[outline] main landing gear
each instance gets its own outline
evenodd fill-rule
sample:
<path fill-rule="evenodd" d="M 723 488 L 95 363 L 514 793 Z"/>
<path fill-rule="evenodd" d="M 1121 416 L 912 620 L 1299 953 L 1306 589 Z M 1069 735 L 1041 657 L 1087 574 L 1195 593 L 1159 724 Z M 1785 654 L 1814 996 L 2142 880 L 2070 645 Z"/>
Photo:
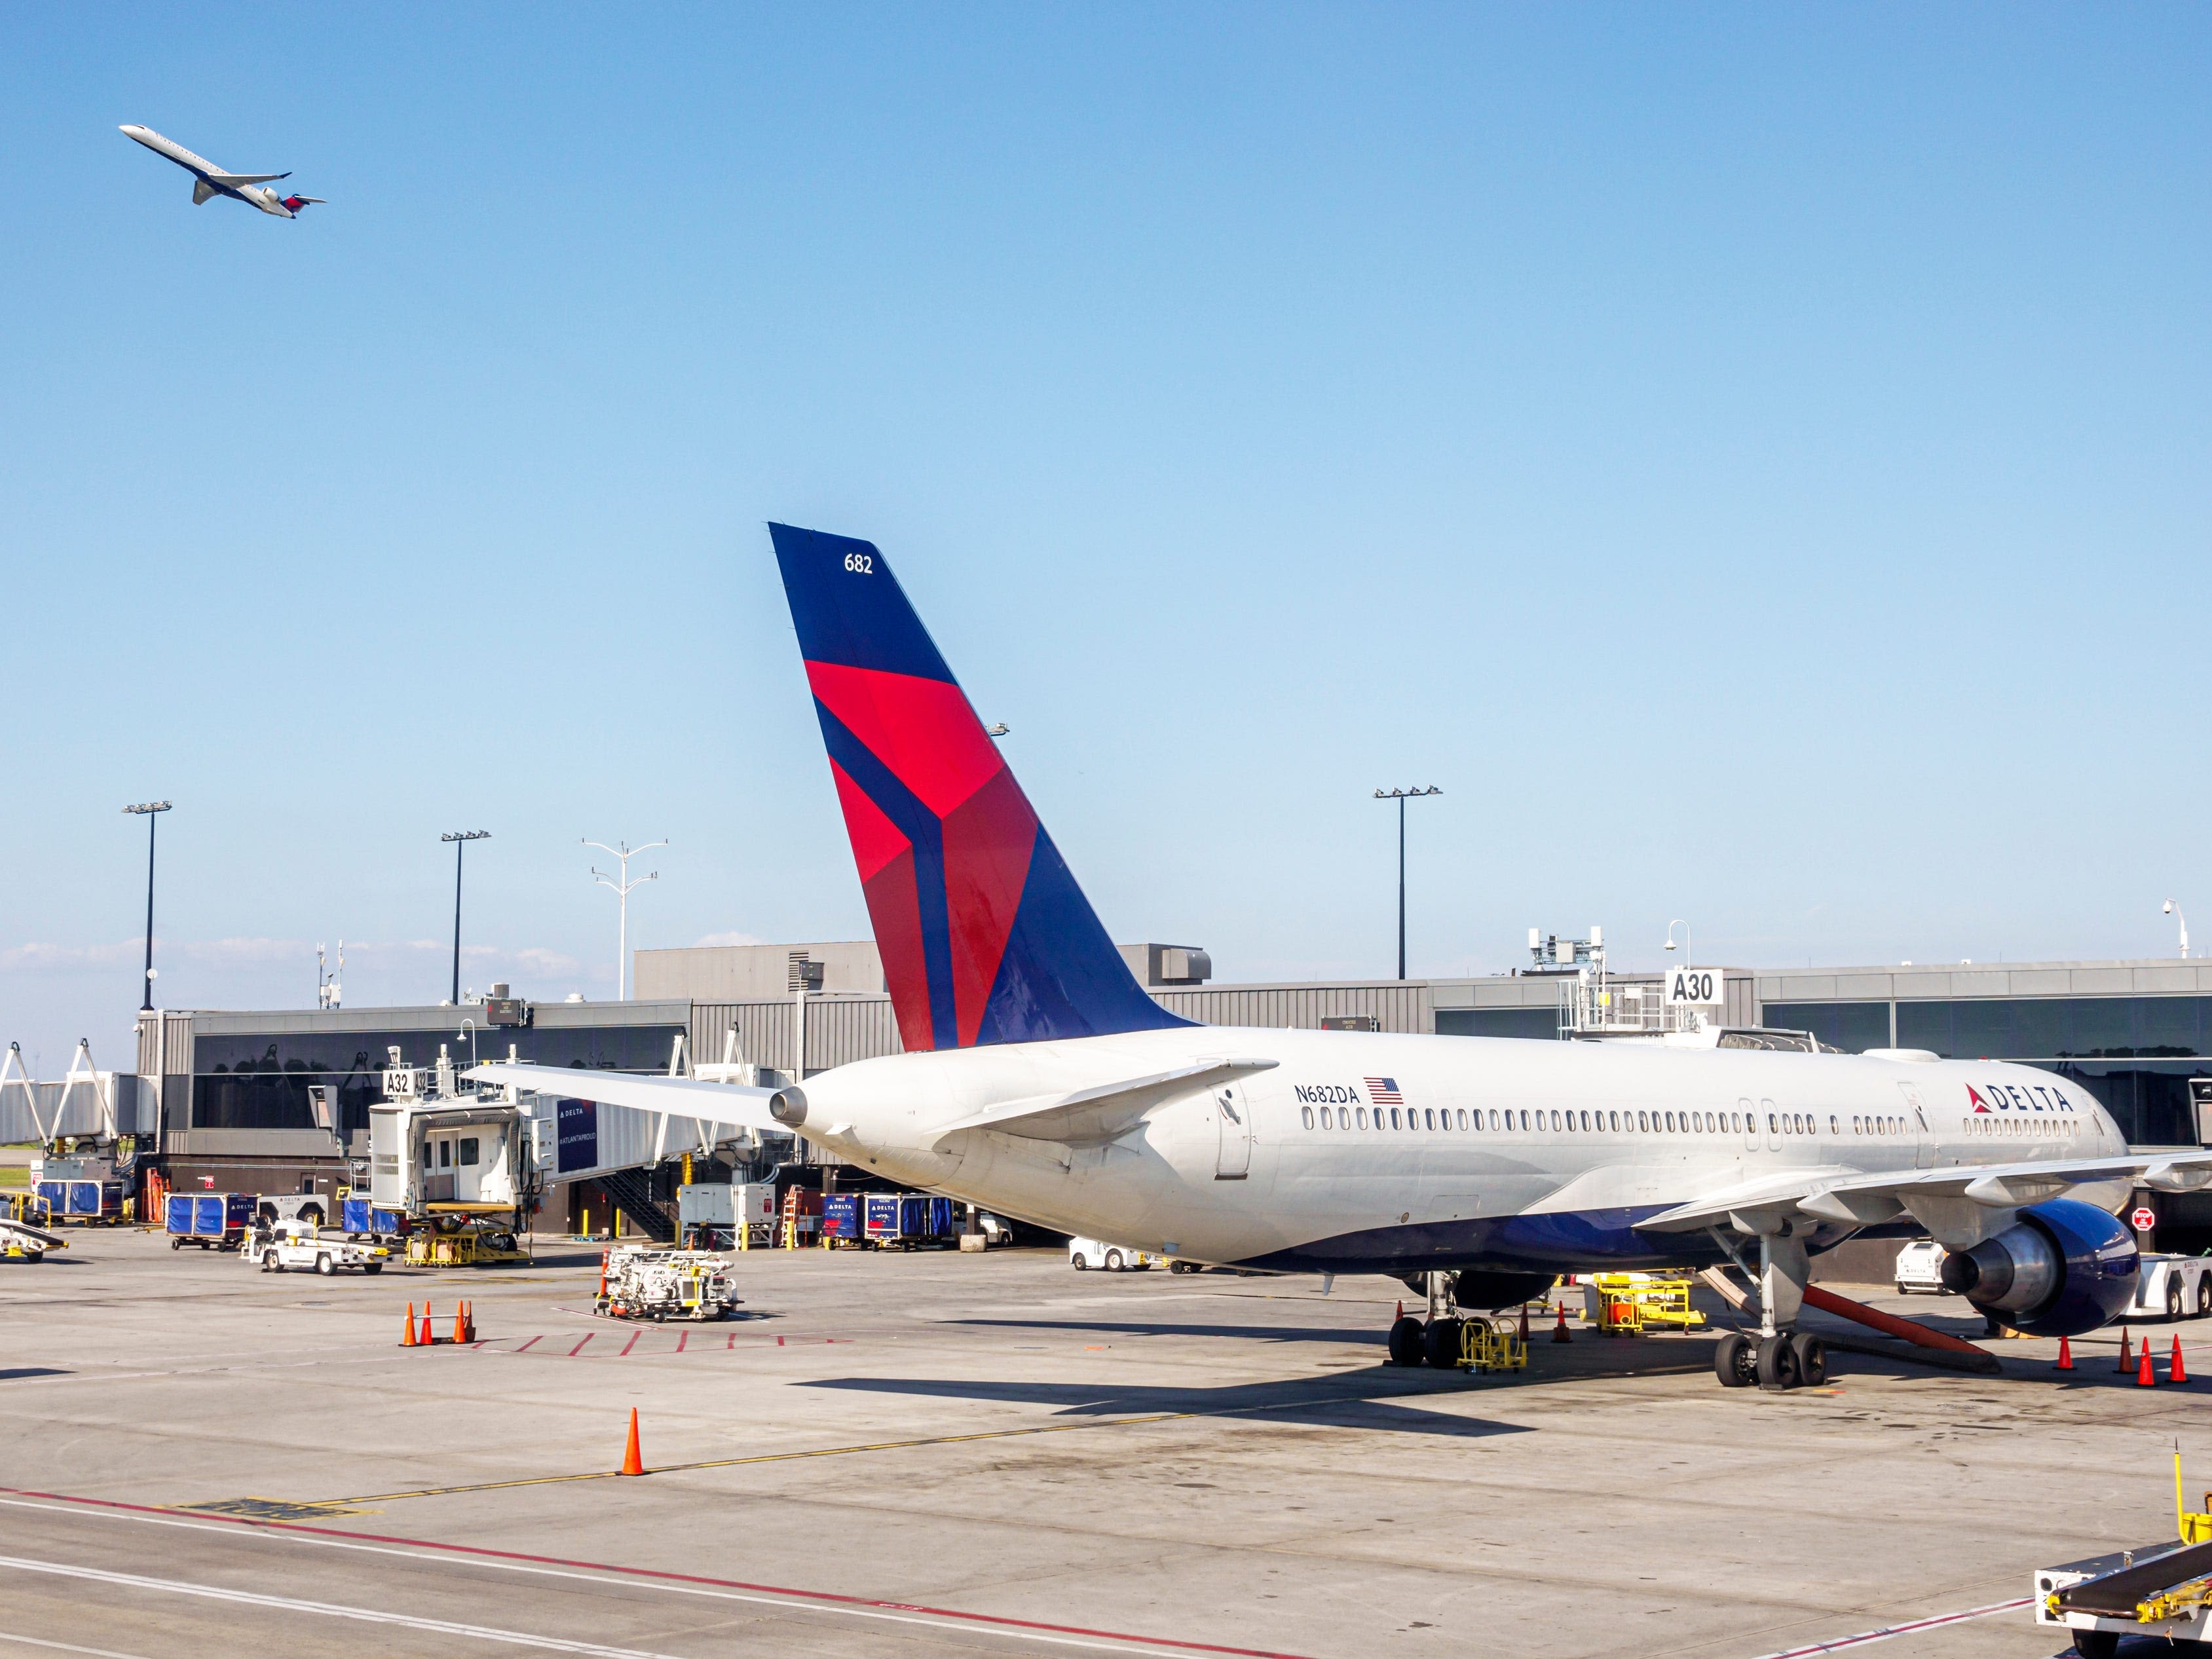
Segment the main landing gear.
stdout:
<path fill-rule="evenodd" d="M 1454 1300 L 1453 1273 L 1433 1271 L 1423 1276 L 1429 1309 L 1426 1318 L 1403 1313 L 1391 1325 L 1387 1343 L 1390 1364 L 1403 1367 L 1427 1366 L 1441 1370 L 1456 1370 L 1461 1364 L 1462 1322 Z"/>
<path fill-rule="evenodd" d="M 1757 1335 L 1731 1331 L 1717 1345 L 1714 1354 L 1715 1372 L 1722 1386 L 1782 1391 L 1824 1384 L 1827 1376 L 1825 1343 L 1815 1334 L 1793 1330 L 1810 1273 L 1809 1256 L 1802 1238 L 1796 1237 L 1788 1218 L 1777 1218 L 1771 1231 L 1759 1234 L 1759 1289 L 1761 1329 Z"/>

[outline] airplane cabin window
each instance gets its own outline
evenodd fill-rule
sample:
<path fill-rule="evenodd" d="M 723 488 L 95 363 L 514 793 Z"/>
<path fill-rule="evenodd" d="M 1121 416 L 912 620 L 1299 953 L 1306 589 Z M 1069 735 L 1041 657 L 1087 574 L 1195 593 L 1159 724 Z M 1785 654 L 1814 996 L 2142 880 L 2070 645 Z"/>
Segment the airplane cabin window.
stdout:
<path fill-rule="evenodd" d="M 1551 1114 L 1551 1127 L 1555 1133 L 1562 1131 L 1561 1115 L 1559 1110 L 1553 1109 Z"/>
<path fill-rule="evenodd" d="M 1608 1113 L 1611 1132 L 1618 1133 L 1621 1129 L 1620 1115 L 1617 1110 Z"/>
<path fill-rule="evenodd" d="M 1778 1133 L 1778 1121 L 1775 1114 L 1768 1112 L 1768 1131 L 1771 1135 Z"/>
<path fill-rule="evenodd" d="M 1468 1114 L 1465 1109 L 1458 1109 L 1458 1127 L 1464 1132 L 1468 1127 Z M 1479 1126 L 1479 1112 L 1477 1115 Z"/>
<path fill-rule="evenodd" d="M 1364 1130 L 1367 1127 L 1367 1114 L 1364 1107 L 1358 1109 L 1358 1127 Z"/>
<path fill-rule="evenodd" d="M 1436 1127 L 1434 1109 L 1425 1109 L 1423 1115 L 1425 1125 L 1428 1129 L 1433 1130 Z"/>
<path fill-rule="evenodd" d="M 1312 1129 L 1315 1126 L 1315 1118 L 1313 1109 L 1310 1107 L 1302 1109 L 1303 1125 L 1306 1129 Z"/>

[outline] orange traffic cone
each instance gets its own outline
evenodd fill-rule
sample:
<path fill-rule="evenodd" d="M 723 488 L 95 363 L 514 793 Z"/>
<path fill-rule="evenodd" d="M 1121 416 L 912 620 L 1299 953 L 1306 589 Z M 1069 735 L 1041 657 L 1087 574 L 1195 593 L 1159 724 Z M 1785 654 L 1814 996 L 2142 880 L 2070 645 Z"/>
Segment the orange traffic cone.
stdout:
<path fill-rule="evenodd" d="M 2062 1334 L 2058 1356 L 2054 1369 L 2061 1370 L 2071 1370 L 2075 1369 L 2070 1352 L 2070 1347 L 2068 1338 Z"/>
<path fill-rule="evenodd" d="M 2119 1353 L 2118 1370 L 2124 1375 L 2134 1369 L 2130 1351 L 2130 1334 L 2124 1329 L 2122 1346 Z"/>
<path fill-rule="evenodd" d="M 606 1274 L 610 1253 L 603 1250 L 597 1296 L 603 1300 L 606 1294 Z"/>
<path fill-rule="evenodd" d="M 619 1472 L 623 1476 L 641 1476 L 647 1472 L 641 1462 L 637 1409 L 633 1407 L 630 1414 L 626 1447 L 623 1467 Z"/>
<path fill-rule="evenodd" d="M 2188 1381 L 2181 1344 L 2177 1332 L 2173 1338 L 2169 1369 L 2171 1381 L 2177 1383 L 2183 1383 Z"/>
<path fill-rule="evenodd" d="M 436 1340 L 433 1327 L 430 1306 L 427 1299 L 423 1306 L 418 1346 L 434 1346 Z"/>
<path fill-rule="evenodd" d="M 464 1341 L 472 1343 L 477 1340 L 477 1331 L 474 1324 L 472 1300 L 464 1304 Z"/>
<path fill-rule="evenodd" d="M 2154 1387 L 2156 1382 L 2153 1361 L 2148 1340 L 2139 1348 L 2139 1363 L 2136 1381 L 2138 1387 Z"/>
<path fill-rule="evenodd" d="M 417 1346 L 415 1327 L 414 1306 L 410 1300 L 408 1305 L 407 1312 L 403 1328 L 402 1346 Z"/>
<path fill-rule="evenodd" d="M 1565 1322 L 1564 1302 L 1556 1304 L 1557 1321 L 1551 1340 L 1553 1344 L 1571 1343 L 1571 1337 Z"/>
<path fill-rule="evenodd" d="M 1528 1304 L 1524 1302 L 1520 1308 L 1517 1336 L 1520 1342 L 1525 1346 L 1529 1339 L 1530 1325 Z"/>
<path fill-rule="evenodd" d="M 453 1317 L 452 1342 L 458 1345 L 466 1340 L 465 1334 L 465 1328 L 462 1304 L 457 1301 Z"/>
<path fill-rule="evenodd" d="M 1400 1297 L 1396 1304 L 1394 1321 L 1404 1317 L 1403 1300 Z"/>

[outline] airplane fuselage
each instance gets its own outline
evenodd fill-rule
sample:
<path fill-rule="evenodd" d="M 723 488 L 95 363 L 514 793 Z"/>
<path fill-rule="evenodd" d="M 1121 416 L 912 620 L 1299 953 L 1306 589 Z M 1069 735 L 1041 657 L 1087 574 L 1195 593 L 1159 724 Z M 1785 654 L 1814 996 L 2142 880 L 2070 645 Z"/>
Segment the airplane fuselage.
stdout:
<path fill-rule="evenodd" d="M 238 200 L 272 216 L 292 219 L 298 217 L 296 211 L 276 191 L 258 183 L 231 182 L 239 177 L 143 125 L 123 125 L 119 130 L 137 142 L 192 173 L 196 179 L 195 202 L 202 202 L 219 195 Z"/>
<path fill-rule="evenodd" d="M 1678 1205 L 1776 1179 L 1831 1178 L 2124 1155 L 2126 1141 L 2083 1088 L 2031 1067 L 2005 1064 L 1601 1043 L 1200 1027 L 894 1056 L 848 1065 L 805 1080 L 808 1138 L 880 1172 L 1041 1224 L 1194 1260 L 1328 1272 L 1489 1267 L 1532 1271 L 1689 1265 L 1721 1259 L 1721 1247 L 1704 1232 L 1649 1233 L 1639 1224 Z M 980 1109 L 1231 1055 L 1275 1062 L 1165 1101 L 1116 1138 L 1086 1146 L 975 1128 L 944 1136 L 944 1127 Z M 1866 1227 L 1837 1221 L 1808 1240 L 1815 1250 Z"/>

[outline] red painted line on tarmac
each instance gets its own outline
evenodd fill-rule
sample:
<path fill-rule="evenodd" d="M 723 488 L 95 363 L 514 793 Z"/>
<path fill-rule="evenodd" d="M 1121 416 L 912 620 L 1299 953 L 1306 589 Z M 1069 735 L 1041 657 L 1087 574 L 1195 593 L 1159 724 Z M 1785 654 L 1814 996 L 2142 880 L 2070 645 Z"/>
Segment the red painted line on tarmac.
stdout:
<path fill-rule="evenodd" d="M 728 1335 L 725 1348 L 729 1351 L 734 1351 L 736 1332 L 732 1332 Z"/>
<path fill-rule="evenodd" d="M 569 1352 L 568 1357 L 574 1357 L 597 1335 L 595 1332 L 586 1334 Z"/>
<path fill-rule="evenodd" d="M 1965 1622 L 2033 1606 L 2033 1597 L 2024 1597 L 1955 1613 L 1923 1618 L 1825 1642 L 1816 1643 L 1761 1656 L 1761 1659 L 1805 1659 L 1890 1639 L 1899 1636 Z"/>
<path fill-rule="evenodd" d="M 625 1357 L 632 1351 L 641 1338 L 643 1333 L 640 1331 L 635 1333 L 617 1357 Z"/>
<path fill-rule="evenodd" d="M 679 1331 L 678 1334 L 679 1338 L 676 1352 L 680 1353 L 685 1351 L 688 1341 L 688 1331 Z"/>
<path fill-rule="evenodd" d="M 542 1333 L 540 1335 L 534 1335 L 514 1351 L 518 1353 L 526 1352 L 538 1342 L 543 1340 Z"/>
<path fill-rule="evenodd" d="M 1196 1654 L 1229 1656 L 1231 1659 L 1306 1659 L 1305 1656 L 1275 1650 L 1204 1643 L 940 1607 L 930 1605 L 763 1583 L 337 1528 L 173 1510 L 150 1505 L 0 1486 L 0 1494 L 152 1516 L 172 1522 L 188 1516 L 194 1522 L 235 1526 L 277 1534 L 292 1534 L 435 1552 L 456 1556 L 605 1573 L 623 1577 L 778 1596 L 824 1607 L 916 1614 L 981 1628 L 1097 1639 Z M 1829 1644 L 1800 1649 L 1769 1659 L 1790 1659 L 1830 1651 L 1837 1648 L 2029 1605 L 2028 1597 L 2019 1601 L 1897 1626 Z"/>

